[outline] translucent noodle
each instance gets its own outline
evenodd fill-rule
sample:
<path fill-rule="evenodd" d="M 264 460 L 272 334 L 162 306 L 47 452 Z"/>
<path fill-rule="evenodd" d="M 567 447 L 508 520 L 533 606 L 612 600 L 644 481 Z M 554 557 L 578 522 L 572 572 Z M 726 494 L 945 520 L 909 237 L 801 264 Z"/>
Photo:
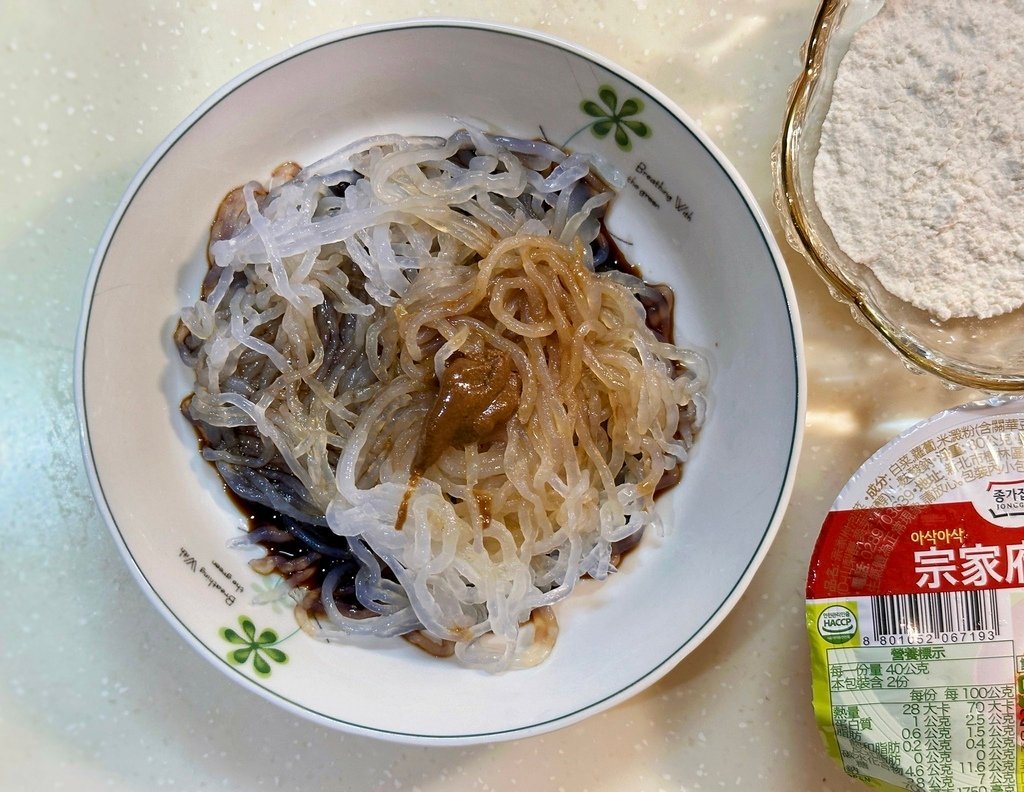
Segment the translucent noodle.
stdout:
<path fill-rule="evenodd" d="M 350 634 L 406 637 L 434 655 L 454 654 L 465 664 L 495 671 L 540 662 L 559 632 L 551 606 L 569 595 L 583 575 L 602 580 L 614 571 L 619 552 L 657 521 L 653 495 L 685 461 L 703 410 L 705 367 L 699 356 L 667 342 L 647 326 L 644 305 L 651 287 L 623 273 L 596 271 L 594 253 L 601 212 L 613 195 L 592 174 L 592 161 L 545 144 L 460 131 L 448 139 L 381 136 L 354 144 L 266 190 L 252 183 L 224 201 L 210 239 L 211 270 L 198 303 L 184 310 L 177 337 L 182 356 L 197 374 L 187 413 L 204 440 L 204 453 L 236 494 L 282 516 L 282 524 L 259 535 L 300 544 L 305 556 L 272 559 L 263 565 L 308 585 L 323 558 L 335 564 L 322 580 L 318 604 L 301 597 L 303 628 L 323 639 Z"/>

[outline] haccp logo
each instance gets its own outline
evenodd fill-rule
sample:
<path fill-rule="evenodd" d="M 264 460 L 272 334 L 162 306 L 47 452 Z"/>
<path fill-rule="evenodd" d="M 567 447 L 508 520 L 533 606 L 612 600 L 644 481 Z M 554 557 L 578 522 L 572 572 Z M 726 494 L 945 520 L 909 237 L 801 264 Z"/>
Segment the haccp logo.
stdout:
<path fill-rule="evenodd" d="M 817 626 L 818 632 L 824 640 L 834 644 L 842 644 L 852 639 L 857 630 L 857 617 L 853 611 L 843 605 L 833 605 L 824 609 L 818 617 Z"/>

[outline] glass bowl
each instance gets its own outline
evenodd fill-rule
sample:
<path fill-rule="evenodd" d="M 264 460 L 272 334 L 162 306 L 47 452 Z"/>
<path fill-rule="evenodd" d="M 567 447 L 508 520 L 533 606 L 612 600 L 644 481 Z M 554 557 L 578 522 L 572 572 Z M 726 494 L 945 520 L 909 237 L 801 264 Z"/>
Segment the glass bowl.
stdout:
<path fill-rule="evenodd" d="M 814 191 L 813 169 L 819 146 L 822 123 L 828 111 L 839 65 L 856 31 L 882 8 L 884 0 L 823 0 L 803 52 L 803 69 L 792 87 L 783 130 L 772 156 L 776 204 L 789 243 L 811 263 L 836 299 L 848 304 L 855 319 L 870 329 L 914 371 L 935 374 L 949 384 L 972 387 L 988 391 L 1023 391 L 1024 385 L 1024 308 L 986 319 L 958 318 L 942 321 L 887 292 L 868 267 L 849 258 L 838 245 L 817 204 Z"/>

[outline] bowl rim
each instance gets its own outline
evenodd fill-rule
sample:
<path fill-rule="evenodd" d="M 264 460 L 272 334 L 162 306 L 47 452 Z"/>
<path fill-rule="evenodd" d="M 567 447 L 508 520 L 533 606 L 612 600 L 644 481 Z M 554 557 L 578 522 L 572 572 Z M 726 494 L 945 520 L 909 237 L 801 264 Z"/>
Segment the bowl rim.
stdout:
<path fill-rule="evenodd" d="M 791 87 L 781 134 L 773 153 L 775 202 L 787 239 L 792 247 L 803 256 L 826 283 L 835 298 L 849 306 L 855 318 L 895 352 L 912 371 L 930 373 L 951 384 L 988 391 L 1011 392 L 1024 391 L 1024 373 L 1009 375 L 994 373 L 986 374 L 947 357 L 907 335 L 902 328 L 885 315 L 845 273 L 829 265 L 829 250 L 811 230 L 805 199 L 799 187 L 798 142 L 807 108 L 825 69 L 824 61 L 836 23 L 852 0 L 822 0 L 804 45 L 801 69 Z"/>
<path fill-rule="evenodd" d="M 705 640 L 732 611 L 762 563 L 779 530 L 793 490 L 805 426 L 806 398 L 806 368 L 802 332 L 795 292 L 780 249 L 752 192 L 734 167 L 690 117 L 660 90 L 602 55 L 557 36 L 527 28 L 473 19 L 450 17 L 427 17 L 361 25 L 335 30 L 307 40 L 260 61 L 238 74 L 212 93 L 161 141 L 139 168 L 125 190 L 97 246 L 83 288 L 82 306 L 75 344 L 74 393 L 80 443 L 91 493 L 126 565 L 148 599 L 186 642 L 236 683 L 293 714 L 342 731 L 410 744 L 425 745 L 464 745 L 515 739 L 544 733 L 567 726 L 613 706 L 656 682 Z M 645 92 L 682 126 L 704 148 L 739 195 L 761 237 L 774 268 L 787 311 L 793 359 L 794 388 L 793 427 L 786 468 L 771 515 L 744 570 L 711 615 L 673 651 L 623 688 L 599 695 L 593 702 L 566 713 L 526 725 L 467 734 L 421 734 L 363 725 L 308 708 L 267 687 L 227 663 L 198 638 L 162 598 L 133 555 L 107 501 L 91 446 L 85 394 L 86 343 L 95 288 L 106 256 L 121 222 L 141 187 L 169 150 L 211 109 L 238 88 L 280 64 L 320 48 L 363 36 L 423 28 L 457 28 L 499 33 L 545 44 L 590 61 Z"/>

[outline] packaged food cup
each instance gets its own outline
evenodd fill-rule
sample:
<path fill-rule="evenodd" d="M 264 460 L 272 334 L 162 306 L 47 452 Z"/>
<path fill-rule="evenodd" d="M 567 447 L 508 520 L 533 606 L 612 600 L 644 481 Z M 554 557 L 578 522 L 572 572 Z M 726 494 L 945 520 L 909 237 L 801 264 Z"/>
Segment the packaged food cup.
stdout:
<path fill-rule="evenodd" d="M 825 521 L 811 559 L 807 587 L 807 623 L 811 650 L 814 709 L 827 750 L 853 775 L 877 789 L 929 792 L 1006 792 L 1024 790 L 1021 753 L 1024 693 L 1024 400 L 1003 398 L 963 406 L 936 414 L 897 437 L 864 463 L 838 496 Z"/>

